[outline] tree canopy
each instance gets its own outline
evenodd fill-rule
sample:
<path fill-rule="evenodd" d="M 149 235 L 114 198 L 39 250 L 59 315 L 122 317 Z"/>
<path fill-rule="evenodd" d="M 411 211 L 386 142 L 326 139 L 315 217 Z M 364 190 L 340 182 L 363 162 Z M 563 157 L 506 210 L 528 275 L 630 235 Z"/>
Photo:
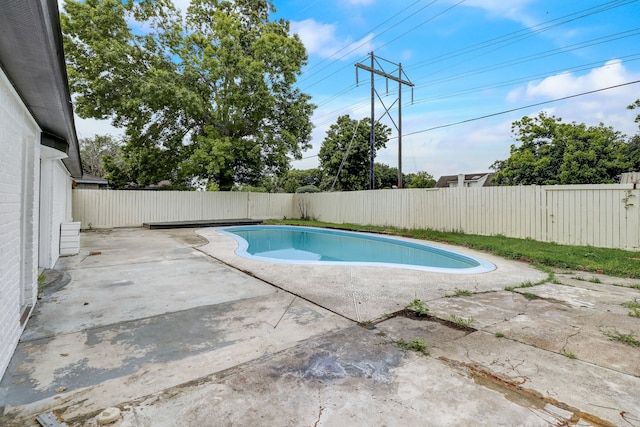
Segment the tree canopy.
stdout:
<path fill-rule="evenodd" d="M 336 123 L 330 126 L 319 152 L 320 167 L 324 175 L 323 181 L 321 185 L 322 189 L 327 190 L 331 189 L 334 180 L 336 181 L 334 189 L 340 191 L 346 191 L 367 189 L 369 185 L 370 151 L 370 118 L 359 120 L 351 119 L 349 115 L 343 115 L 338 118 Z M 375 150 L 384 148 L 391 132 L 389 127 L 379 122 L 374 125 L 376 138 L 375 143 Z"/>
<path fill-rule="evenodd" d="M 407 174 L 403 181 L 405 182 L 405 188 L 432 188 L 436 186 L 436 181 L 433 176 L 425 171 L 420 171 L 414 174 Z"/>
<path fill-rule="evenodd" d="M 99 177 L 105 177 L 105 171 L 103 165 L 103 158 L 108 157 L 118 160 L 121 155 L 121 150 L 120 143 L 117 139 L 110 135 L 95 135 L 92 137 L 79 139 L 80 155 L 82 159 L 83 173 Z"/>
<path fill-rule="evenodd" d="M 290 35 L 288 21 L 269 19 L 275 7 L 265 0 L 192 0 L 184 19 L 169 0 L 65 0 L 61 22 L 71 90 L 75 95 L 76 112 L 83 118 L 110 119 L 114 126 L 126 128 L 126 142 L 121 165 L 111 162 L 111 173 L 142 187 L 166 179 L 188 185 L 196 181 L 208 186 L 228 190 L 236 183 L 255 184 L 264 176 L 282 174 L 288 169 L 290 158 L 300 158 L 303 149 L 308 149 L 312 127 L 310 117 L 314 107 L 308 95 L 293 87 L 307 59 L 305 48 L 297 35 Z"/>
<path fill-rule="evenodd" d="M 500 184 L 510 185 L 531 184 L 543 185 L 564 184 L 592 184 L 617 182 L 618 176 L 634 167 L 629 156 L 631 148 L 624 135 L 602 124 L 595 126 L 574 123 L 563 123 L 561 119 L 541 113 L 536 118 L 524 117 L 512 124 L 512 132 L 519 145 L 511 145 L 510 156 L 507 160 L 498 160 L 490 167 L 496 171 L 495 181 Z"/>
<path fill-rule="evenodd" d="M 302 170 L 293 169 L 288 171 L 283 178 L 282 185 L 282 191 L 289 193 L 294 193 L 301 187 L 313 186 L 319 188 L 322 181 L 322 171 L 315 167 L 314 169 Z"/>

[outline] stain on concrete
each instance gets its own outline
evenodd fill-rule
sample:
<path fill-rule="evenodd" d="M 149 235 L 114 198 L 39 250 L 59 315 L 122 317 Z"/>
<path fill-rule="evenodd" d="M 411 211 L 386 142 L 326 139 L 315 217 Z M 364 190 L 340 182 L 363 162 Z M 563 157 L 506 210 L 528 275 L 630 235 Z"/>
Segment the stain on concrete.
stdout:
<path fill-rule="evenodd" d="M 289 373 L 295 376 L 306 379 L 314 379 L 326 384 L 330 384 L 336 381 L 351 378 L 367 378 L 379 383 L 390 384 L 393 380 L 392 370 L 399 366 L 403 353 L 391 344 L 389 340 L 378 335 L 374 335 L 359 326 L 355 326 L 345 331 L 334 334 L 331 340 L 322 339 L 313 343 L 313 347 L 294 353 L 288 365 L 273 368 L 278 374 Z"/>
<path fill-rule="evenodd" d="M 108 288 L 113 288 L 124 287 L 129 286 L 134 284 L 135 282 L 128 280 L 121 280 L 123 281 L 118 281 L 109 283 L 101 286 Z"/>
<path fill-rule="evenodd" d="M 173 230 L 164 231 L 173 239 L 187 245 L 191 247 L 203 245 L 208 243 L 208 240 L 201 236 L 195 234 L 193 229 L 171 229 Z"/>
<path fill-rule="evenodd" d="M 330 382 L 333 380 L 347 377 L 347 371 L 338 357 L 327 352 L 320 352 L 322 353 L 312 355 L 307 365 L 303 368 L 301 373 L 304 378 L 313 378 L 318 379 L 324 382 Z"/>
<path fill-rule="evenodd" d="M 298 325 L 304 326 L 321 321 L 323 317 L 322 313 L 316 310 L 312 310 L 309 306 L 305 305 L 295 305 L 295 304 L 290 307 L 285 316 L 289 316 L 295 320 Z"/>
<path fill-rule="evenodd" d="M 87 330 L 83 332 L 69 335 L 84 341 L 84 347 L 91 357 L 76 358 L 74 353 L 57 359 L 57 364 L 45 367 L 38 363 L 42 356 L 56 351 L 65 355 L 65 345 L 58 343 L 52 348 L 54 338 L 43 338 L 19 343 L 11 363 L 0 384 L 0 392 L 11 388 L 11 393 L 4 401 L 7 405 L 16 406 L 33 402 L 56 395 L 56 389 L 63 387 L 68 391 L 101 383 L 107 380 L 133 374 L 142 368 L 145 363 L 167 363 L 193 355 L 214 350 L 234 344 L 237 340 L 228 338 L 225 327 L 228 321 L 225 317 L 233 308 L 233 303 L 204 306 L 145 319 L 121 323 Z"/>
<path fill-rule="evenodd" d="M 39 279 L 39 297 L 40 299 L 49 297 L 66 287 L 71 280 L 71 276 L 65 271 L 50 269 L 45 269 L 41 274 L 42 279 Z M 38 306 L 36 306 L 37 311 Z"/>

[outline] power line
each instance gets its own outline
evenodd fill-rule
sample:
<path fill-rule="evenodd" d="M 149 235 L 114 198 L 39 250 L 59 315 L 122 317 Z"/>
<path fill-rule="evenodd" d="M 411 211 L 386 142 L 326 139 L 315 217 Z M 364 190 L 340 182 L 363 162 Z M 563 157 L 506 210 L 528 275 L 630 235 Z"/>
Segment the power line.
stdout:
<path fill-rule="evenodd" d="M 524 29 L 469 46 L 431 60 L 427 66 L 444 60 L 484 50 L 492 46 L 502 45 L 490 51 L 506 47 L 506 43 L 513 44 L 561 25 L 636 2 L 637 0 L 617 0 L 603 3 L 599 5 L 570 14 Z M 564 52 L 580 49 L 598 44 L 608 43 L 613 41 L 639 35 L 633 31 L 640 30 L 640 27 L 634 29 L 621 32 L 547 51 L 540 52 L 495 65 L 491 69 L 502 66 L 508 66 L 530 61 L 538 60 Z M 459 122 L 410 133 L 404 135 L 411 135 L 454 125 L 482 119 L 523 109 L 610 89 L 620 86 L 612 86 L 605 88 L 534 104 Z M 482 89 L 500 87 L 521 82 L 523 78 L 499 82 L 491 86 L 478 87 L 442 95 L 434 99 L 441 99 Z M 430 86 L 457 78 L 469 77 L 487 71 L 488 66 L 483 68 L 472 70 L 457 76 L 452 76 L 423 84 L 426 86 Z M 353 103 L 336 110 L 318 116 L 314 121 L 318 127 L 318 120 L 366 104 L 362 103 Z M 338 93 L 322 101 L 319 105 L 326 105 L 343 95 L 353 90 L 355 86 L 351 85 Z M 352 65 L 348 65 L 318 81 L 314 85 L 333 76 L 343 69 Z M 418 27 L 413 28 L 385 44 L 389 44 Z M 417 103 L 425 102 L 433 98 L 417 99 Z M 535 76 L 548 75 L 553 72 L 549 71 Z M 399 16 L 407 7 L 393 16 Z M 386 32 L 398 25 L 398 23 L 384 31 Z M 623 56 L 622 58 L 632 57 L 639 54 Z M 303 158 L 317 157 L 317 154 Z M 415 64 L 408 68 L 416 69 Z M 525 32 L 533 32 L 530 34 L 521 34 Z M 586 65 L 579 66 L 583 70 Z M 331 117 L 326 123 L 333 121 Z M 578 68 L 573 66 L 569 70 Z M 562 71 L 567 72 L 567 67 Z M 384 22 L 390 22 L 392 18 Z M 432 16 L 429 20 L 436 18 Z M 412 3 L 409 7 L 416 4 Z M 632 84 L 637 82 L 625 83 Z"/>
<path fill-rule="evenodd" d="M 547 21 L 541 23 L 534 26 L 525 28 L 476 43 L 466 47 L 436 57 L 431 59 L 416 63 L 406 68 L 411 69 L 420 68 L 425 65 L 431 65 L 449 59 L 482 50 L 483 48 L 517 39 L 515 42 L 517 42 L 560 26 L 592 15 L 600 13 L 635 2 L 638 0 L 615 0 L 601 4 Z M 551 25 L 547 25 L 566 18 L 573 18 Z M 581 14 L 580 16 L 574 16 Z M 474 59 L 475 57 L 469 59 Z"/>
<path fill-rule="evenodd" d="M 436 80 L 432 82 L 416 86 L 419 87 L 426 87 L 462 78 L 466 78 L 494 70 L 503 66 L 515 65 L 554 55 L 568 51 L 576 50 L 587 46 L 581 46 L 585 43 L 590 43 L 588 46 L 610 42 L 624 38 L 640 35 L 640 26 L 639 28 L 618 33 L 590 40 L 580 43 L 534 54 L 527 57 L 518 58 L 491 66 L 479 68 L 462 74 Z M 554 70 L 500 82 L 494 84 L 477 87 L 425 98 L 416 99 L 411 105 L 421 104 L 430 101 L 446 99 L 455 96 L 472 93 L 489 89 L 493 89 L 524 82 L 534 78 L 547 77 L 554 75 L 563 75 L 568 74 L 572 71 L 582 71 L 588 69 L 592 66 L 607 61 L 601 60 L 568 68 Z M 327 120 L 324 120 L 317 125 L 321 126 L 332 121 L 334 116 L 338 113 L 350 109 L 355 109 L 366 106 L 365 101 L 340 108 L 317 117 L 316 120 L 320 120 L 324 117 L 331 117 Z M 324 101 L 320 105 L 326 105 L 343 94 L 355 88 L 353 85 Z M 639 60 L 638 56 L 640 53 L 630 54 L 615 59 L 624 59 L 626 63 Z M 611 38 L 622 34 L 627 34 L 621 37 Z M 634 31 L 631 35 L 627 33 Z M 570 50 L 566 48 L 573 46 Z M 607 38 L 610 40 L 601 41 Z"/>
<path fill-rule="evenodd" d="M 526 76 L 482 86 L 478 86 L 474 87 L 446 93 L 416 100 L 411 105 L 421 104 L 431 101 L 440 100 L 462 95 L 485 91 L 491 89 L 495 89 L 515 84 L 527 82 L 537 78 L 545 78 L 553 76 L 559 76 L 571 74 L 577 71 L 583 71 L 588 70 L 595 66 L 607 62 L 610 58 L 575 66 Z M 636 53 L 615 58 L 626 64 L 640 60 L 640 53 Z"/>
<path fill-rule="evenodd" d="M 431 86 L 463 78 L 467 78 L 505 67 L 512 66 L 580 49 L 640 35 L 640 27 L 620 32 L 553 49 L 544 51 L 492 65 L 478 68 L 456 75 L 441 78 L 415 86 L 422 88 Z M 520 78 L 498 83 L 492 86 L 487 86 L 479 88 L 479 90 L 490 88 L 502 87 L 511 84 L 526 81 L 526 78 Z M 355 88 L 353 85 L 322 102 L 321 105 L 325 105 L 347 92 Z M 420 104 L 432 99 L 441 99 L 446 98 L 446 94 L 435 98 L 424 98 L 415 100 L 414 104 Z M 542 75 L 550 75 L 560 70 L 556 70 L 538 74 L 530 77 L 533 78 Z M 593 61 L 592 63 L 570 68 L 571 69 L 583 69 L 587 65 L 597 64 Z M 450 94 L 453 95 L 471 93 L 472 89 Z M 637 54 L 623 56 L 622 58 L 637 56 Z M 565 69 L 562 74 L 566 74 L 568 70 Z"/>
<path fill-rule="evenodd" d="M 349 55 L 365 45 L 370 41 L 384 34 L 397 26 L 413 16 L 408 16 L 380 33 L 374 36 L 369 40 L 363 42 L 352 49 L 334 61 L 334 63 L 340 60 L 345 58 Z M 312 87 L 334 75 L 341 71 L 350 66 L 350 64 L 348 64 L 308 86 L 302 90 L 306 90 Z M 404 33 L 401 35 L 405 35 L 409 32 L 440 15 L 444 12 L 442 12 L 434 17 L 430 18 L 423 22 L 419 25 Z M 425 6 L 418 10 L 416 13 L 430 6 L 439 0 L 433 0 Z M 317 74 L 332 64 L 327 65 L 313 75 Z M 457 6 L 457 4 L 445 10 L 445 12 Z M 391 42 L 387 42 L 381 46 L 385 46 Z M 458 4 L 459 4 L 467 0 L 461 0 Z"/>
<path fill-rule="evenodd" d="M 633 81 L 585 92 L 554 99 L 506 110 L 460 121 L 443 125 L 441 125 L 425 129 L 404 134 L 404 136 L 410 136 L 435 130 L 445 128 L 493 117 L 525 109 L 548 104 L 560 101 L 609 90 L 634 84 L 640 83 L 640 80 Z M 303 159 L 307 159 L 319 156 L 316 154 L 300 158 Z M 390 137 L 389 140 L 395 139 L 398 137 Z"/>
<path fill-rule="evenodd" d="M 466 1 L 467 0 L 460 0 L 455 4 L 435 15 L 415 26 L 403 33 L 391 40 L 378 47 L 378 49 L 382 48 L 404 36 L 410 32 L 433 20 L 442 15 L 448 12 Z"/>
<path fill-rule="evenodd" d="M 518 42 L 532 36 L 567 23 L 616 8 L 636 2 L 638 0 L 615 0 L 607 2 L 544 22 L 540 24 L 513 32 L 487 40 L 472 45 L 435 58 L 429 61 L 430 64 L 440 62 L 445 59 L 447 59 L 481 50 L 483 45 L 486 47 L 516 39 L 511 44 Z M 392 40 L 382 45 L 385 46 L 428 22 L 436 17 L 441 15 L 464 1 L 463 0 L 435 16 L 431 17 Z M 456 76 L 440 79 L 434 82 L 426 83 L 428 85 L 439 82 L 449 81 L 455 78 L 460 78 L 470 76 L 474 72 L 482 71 L 486 72 L 496 68 L 492 68 L 485 71 L 479 69 Z M 312 84 L 303 90 L 308 89 L 329 78 L 350 66 L 346 65 Z M 374 37 L 378 37 L 403 22 L 409 18 L 405 18 Z M 414 69 L 421 64 L 425 64 L 425 62 L 420 63 L 408 66 L 407 69 Z M 430 73 L 430 76 L 445 70 L 450 70 L 450 66 L 446 68 L 435 72 Z M 416 3 L 414 2 L 408 7 L 397 13 L 394 17 L 400 14 Z M 422 10 L 434 3 L 434 0 L 417 11 Z M 393 18 L 393 17 L 375 27 L 374 29 L 379 27 Z M 526 32 L 530 32 L 533 28 L 533 33 L 529 34 L 520 34 Z M 417 82 L 427 76 L 423 76 L 416 79 Z M 474 57 L 457 64 L 458 65 L 476 57 Z M 329 102 L 329 99 L 322 103 L 324 105 Z M 339 94 L 331 98 L 332 99 L 339 97 Z M 364 43 L 356 47 L 356 49 L 364 45 Z M 344 59 L 345 55 L 338 59 Z M 505 45 L 493 50 L 507 46 Z M 354 49 L 348 53 L 354 52 Z M 525 57 L 519 59 L 525 59 Z"/>
<path fill-rule="evenodd" d="M 404 12 L 423 0 L 416 0 L 411 4 L 384 21 L 358 37 L 356 37 L 356 41 L 350 43 L 332 54 L 318 63 L 306 70 L 305 69 L 305 74 L 317 67 L 328 60 L 334 57 L 338 54 L 357 42 L 359 40 L 365 37 L 374 31 Z M 303 75 L 302 82 L 306 78 L 310 78 L 315 75 L 327 68 L 330 64 L 326 67 L 324 67 L 320 70 L 307 76 Z M 408 18 L 408 17 L 395 24 L 390 29 L 398 25 Z M 413 13 L 419 12 L 433 3 L 433 2 Z M 344 56 L 337 59 L 336 61 L 344 58 Z M 384 33 L 378 35 L 385 34 Z M 354 51 L 350 51 L 350 53 Z M 357 46 L 360 47 L 361 45 Z"/>
<path fill-rule="evenodd" d="M 468 78 L 477 75 L 503 68 L 541 59 L 572 51 L 577 50 L 626 38 L 640 35 L 640 26 L 632 29 L 608 35 L 561 47 L 524 56 L 495 64 L 482 67 L 459 74 L 440 78 L 417 86 L 420 87 L 426 87 L 463 78 Z"/>
<path fill-rule="evenodd" d="M 511 109 L 498 112 L 477 117 L 443 125 L 433 127 L 405 134 L 407 136 L 428 132 L 434 130 L 450 127 L 483 119 L 529 108 L 539 106 L 586 95 L 635 84 L 640 82 L 640 80 L 633 81 L 607 87 L 572 95 L 532 104 Z M 388 139 L 394 139 L 393 137 Z"/>

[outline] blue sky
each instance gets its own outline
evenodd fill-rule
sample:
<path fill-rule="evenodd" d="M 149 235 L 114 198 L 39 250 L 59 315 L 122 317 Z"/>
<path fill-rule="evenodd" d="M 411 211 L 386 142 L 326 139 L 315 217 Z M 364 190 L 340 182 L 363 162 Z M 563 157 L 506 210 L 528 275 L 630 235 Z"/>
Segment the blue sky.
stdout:
<path fill-rule="evenodd" d="M 308 51 L 309 61 L 297 84 L 318 107 L 314 115 L 313 149 L 304 153 L 305 160 L 292 162 L 297 169 L 318 167 L 317 153 L 328 128 L 340 115 L 348 114 L 357 119 L 370 116 L 370 74 L 360 69 L 357 86 L 355 63 L 369 61 L 369 53 L 402 66 L 407 78 L 415 85 L 412 104 L 410 88 L 403 88 L 403 172 L 408 173 L 424 170 L 435 176 L 488 171 L 493 161 L 508 158 L 510 145 L 515 142 L 511 135 L 511 123 L 526 115 L 536 115 L 543 110 L 564 120 L 596 125 L 601 122 L 627 134 L 636 134 L 635 113 L 626 109 L 640 94 L 640 83 L 525 109 L 463 124 L 425 131 L 432 128 L 612 86 L 640 80 L 640 2 L 627 0 L 553 0 L 410 0 L 393 2 L 378 0 L 275 0 L 276 18 L 289 19 L 293 32 L 299 34 Z M 377 161 L 395 167 L 398 162 L 397 134 L 394 128 L 393 138 L 377 156 Z M 387 96 L 385 79 L 379 76 L 374 82 L 384 102 L 389 105 L 397 98 L 398 84 L 390 81 Z M 81 137 L 103 132 L 98 122 L 78 120 L 78 132 Z M 383 106 L 376 100 L 376 118 L 392 126 L 388 118 L 382 118 Z M 382 62 L 385 72 L 397 74 L 397 66 Z M 189 0 L 177 0 L 175 5 L 184 8 Z M 398 112 L 394 107 L 390 113 L 396 120 Z"/>

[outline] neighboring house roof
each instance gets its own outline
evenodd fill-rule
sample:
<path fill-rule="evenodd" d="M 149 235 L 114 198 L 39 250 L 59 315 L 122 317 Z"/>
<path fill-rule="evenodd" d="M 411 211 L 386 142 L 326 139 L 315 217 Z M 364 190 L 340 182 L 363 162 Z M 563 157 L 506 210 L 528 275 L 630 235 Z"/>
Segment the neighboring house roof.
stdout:
<path fill-rule="evenodd" d="M 483 181 L 482 184 L 483 187 L 493 186 L 497 185 L 491 180 L 496 173 L 489 173 L 486 172 L 482 173 L 464 174 L 464 182 L 470 183 Z M 435 188 L 449 188 L 453 183 L 458 184 L 460 175 L 448 175 L 446 176 L 441 176 L 436 183 Z"/>
<path fill-rule="evenodd" d="M 12 83 L 43 132 L 42 143 L 67 153 L 68 157 L 63 162 L 73 177 L 82 177 L 82 168 L 64 57 L 57 0 L 2 0 L 2 11 L 0 15 L 0 65 Z"/>

